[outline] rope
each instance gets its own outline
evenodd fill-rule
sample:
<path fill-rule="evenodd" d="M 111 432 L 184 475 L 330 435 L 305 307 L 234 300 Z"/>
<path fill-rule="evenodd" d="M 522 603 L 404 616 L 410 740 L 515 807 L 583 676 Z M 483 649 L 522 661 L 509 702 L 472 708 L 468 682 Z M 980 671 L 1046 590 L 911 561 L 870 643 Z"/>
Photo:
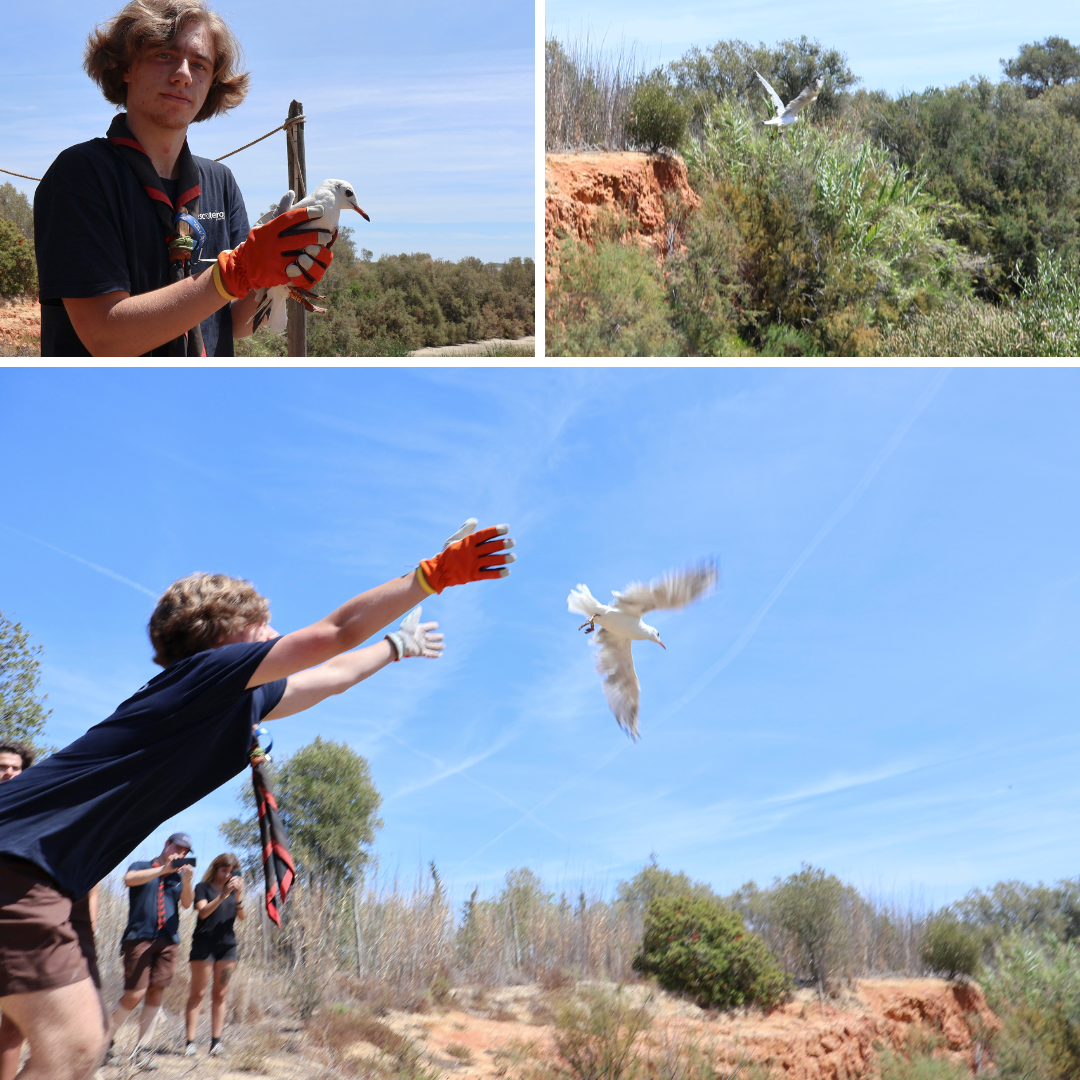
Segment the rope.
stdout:
<path fill-rule="evenodd" d="M 220 162 L 231 156 L 244 150 L 280 131 L 305 121 L 307 117 L 302 114 L 295 117 L 287 119 L 283 124 L 262 136 L 214 160 Z M 38 182 L 42 179 L 0 168 L 1 173 Z"/>
<path fill-rule="evenodd" d="M 35 181 L 40 181 L 41 178 L 32 177 L 25 174 L 21 174 L 4 169 L 0 169 L 0 172 L 10 175 Z"/>
<path fill-rule="evenodd" d="M 276 133 L 293 125 L 303 122 L 306 118 L 303 114 L 286 120 L 283 124 L 262 136 L 227 154 L 213 160 L 220 162 L 233 155 L 252 146 Z"/>

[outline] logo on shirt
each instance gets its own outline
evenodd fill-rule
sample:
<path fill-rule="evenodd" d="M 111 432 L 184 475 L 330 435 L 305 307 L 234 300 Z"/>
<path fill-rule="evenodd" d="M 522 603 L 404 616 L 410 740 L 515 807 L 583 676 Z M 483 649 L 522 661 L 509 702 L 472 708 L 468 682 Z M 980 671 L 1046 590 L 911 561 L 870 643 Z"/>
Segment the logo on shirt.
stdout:
<path fill-rule="evenodd" d="M 201 213 L 197 215 L 199 220 L 225 220 L 225 214 L 222 210 L 216 212 L 211 212 Z"/>

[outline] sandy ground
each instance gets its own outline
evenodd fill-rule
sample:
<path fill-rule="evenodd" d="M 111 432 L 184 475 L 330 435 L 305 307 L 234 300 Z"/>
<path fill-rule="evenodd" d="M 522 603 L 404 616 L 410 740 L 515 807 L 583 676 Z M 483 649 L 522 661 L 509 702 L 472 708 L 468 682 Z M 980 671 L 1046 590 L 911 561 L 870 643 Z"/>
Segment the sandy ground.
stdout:
<path fill-rule="evenodd" d="M 719 1076 L 726 1076 L 737 1064 L 755 1062 L 772 1069 L 778 1080 L 869 1080 L 879 1074 L 876 1061 L 882 1047 L 902 1048 L 915 1032 L 937 1046 L 936 1055 L 967 1067 L 974 1075 L 988 1064 L 978 1031 L 999 1026 L 976 984 L 957 985 L 936 979 L 859 980 L 839 998 L 822 1000 L 812 991 L 799 991 L 791 1002 L 767 1015 L 753 1009 L 716 1014 L 643 984 L 623 988 L 630 1004 L 645 1008 L 653 1019 L 637 1048 L 657 1065 L 669 1060 L 674 1048 L 692 1043 L 708 1051 Z M 535 985 L 490 990 L 458 988 L 449 1007 L 422 1013 L 388 1012 L 381 1021 L 420 1050 L 423 1069 L 437 1072 L 441 1080 L 517 1080 L 530 1074 L 530 1063 L 556 1060 L 550 995 Z M 317 1019 L 307 1026 L 283 1017 L 227 1026 L 224 1055 L 210 1059 L 203 1041 L 195 1058 L 184 1058 L 179 1016 L 169 1018 L 159 1029 L 154 1080 L 200 1080 L 310 1080 L 390 1077 L 397 1071 L 392 1060 L 370 1042 L 350 1039 L 351 1019 L 330 1046 Z M 122 1053 L 119 1063 L 98 1069 L 97 1080 L 133 1080 L 144 1077 Z M 135 1023 L 127 1024 L 117 1045 L 128 1049 L 135 1036 Z"/>
<path fill-rule="evenodd" d="M 490 339 L 482 341 L 437 347 L 430 347 L 417 350 L 409 354 L 414 357 L 484 356 L 492 348 L 500 346 L 512 346 L 522 349 L 529 349 L 535 356 L 536 341 L 535 336 L 529 336 L 513 340 L 507 339 Z"/>
<path fill-rule="evenodd" d="M 40 351 L 40 319 L 39 308 L 36 297 L 10 299 L 0 298 L 0 355 L 38 355 Z"/>

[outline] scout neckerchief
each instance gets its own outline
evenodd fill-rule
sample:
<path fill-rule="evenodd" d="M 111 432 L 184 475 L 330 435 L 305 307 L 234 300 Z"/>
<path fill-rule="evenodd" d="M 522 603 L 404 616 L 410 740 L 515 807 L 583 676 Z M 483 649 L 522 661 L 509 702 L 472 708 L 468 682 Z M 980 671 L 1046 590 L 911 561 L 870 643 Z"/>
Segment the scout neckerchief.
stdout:
<path fill-rule="evenodd" d="M 163 229 L 169 253 L 170 282 L 179 281 L 192 274 L 205 233 L 198 221 L 199 200 L 201 188 L 199 171 L 185 140 L 178 159 L 179 171 L 179 194 L 175 207 L 148 155 L 127 126 L 125 113 L 115 116 L 107 132 L 108 141 L 131 168 L 151 200 Z M 205 353 L 199 324 L 164 346 L 162 354 L 176 356 L 201 356 Z"/>
<path fill-rule="evenodd" d="M 250 752 L 255 797 L 257 806 L 265 884 L 265 902 L 268 915 L 277 926 L 281 927 L 281 913 L 295 876 L 295 869 L 288 847 L 287 835 L 279 817 L 276 801 L 269 787 L 263 766 L 266 751 L 262 750 L 257 742 Z"/>
<path fill-rule="evenodd" d="M 157 908 L 156 915 L 157 919 L 156 930 L 159 933 L 164 926 L 166 921 L 164 895 L 165 875 L 158 876 L 157 901 Z M 161 867 L 163 864 L 160 860 L 155 858 L 152 862 L 152 867 Z"/>

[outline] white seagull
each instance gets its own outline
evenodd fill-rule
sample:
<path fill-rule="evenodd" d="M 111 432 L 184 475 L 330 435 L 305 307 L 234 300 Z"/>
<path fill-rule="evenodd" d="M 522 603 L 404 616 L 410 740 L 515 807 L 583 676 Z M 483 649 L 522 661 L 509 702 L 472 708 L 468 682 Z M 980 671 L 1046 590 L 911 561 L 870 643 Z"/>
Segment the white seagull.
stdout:
<path fill-rule="evenodd" d="M 798 115 L 802 109 L 816 99 L 824 83 L 824 77 L 820 76 L 811 84 L 806 87 L 790 102 L 785 106 L 783 102 L 775 90 L 761 74 L 755 70 L 755 74 L 766 89 L 775 107 L 776 116 L 762 122 L 767 125 L 775 126 L 781 129 L 794 123 L 799 119 Z"/>
<path fill-rule="evenodd" d="M 609 705 L 616 719 L 632 739 L 638 739 L 639 684 L 634 667 L 630 643 L 635 640 L 653 641 L 665 648 L 657 629 L 643 622 L 641 616 L 654 609 L 670 609 L 683 607 L 707 593 L 718 581 L 718 572 L 713 564 L 707 563 L 700 566 L 669 572 L 647 584 L 632 582 L 621 592 L 612 591 L 615 605 L 605 605 L 594 598 L 585 584 L 578 584 L 568 597 L 568 610 L 588 616 L 580 628 L 590 633 L 599 625 L 595 640 L 599 646 L 595 668 L 603 678 L 603 689 Z"/>
<path fill-rule="evenodd" d="M 370 222 L 369 217 L 359 205 L 352 184 L 338 179 L 327 179 L 304 198 L 294 204 L 295 192 L 288 190 L 280 201 L 276 209 L 269 211 L 259 218 L 257 224 L 261 225 L 292 209 L 308 207 L 309 221 L 292 227 L 291 232 L 327 231 L 329 244 L 336 238 L 340 211 L 344 209 L 353 209 Z M 272 332 L 283 333 L 287 325 L 287 309 L 286 302 L 290 295 L 309 310 L 325 311 L 311 304 L 311 298 L 322 299 L 306 289 L 285 285 L 257 289 L 256 308 L 252 321 L 254 333 L 266 319 Z M 309 259 L 306 267 L 311 267 L 310 257 L 318 253 L 311 244 L 305 250 Z M 302 272 L 297 268 L 295 274 L 290 272 L 290 277 L 299 278 Z M 295 267 L 290 266 L 287 273 Z"/>

